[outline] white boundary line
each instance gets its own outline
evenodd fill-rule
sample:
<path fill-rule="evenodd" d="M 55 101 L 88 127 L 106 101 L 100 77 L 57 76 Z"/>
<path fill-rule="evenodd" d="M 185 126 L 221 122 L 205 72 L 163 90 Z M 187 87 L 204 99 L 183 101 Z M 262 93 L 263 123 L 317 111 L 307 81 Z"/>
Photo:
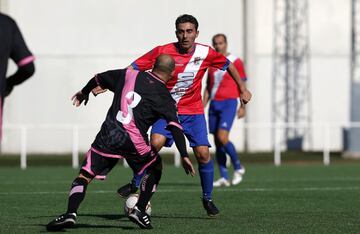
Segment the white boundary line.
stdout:
<path fill-rule="evenodd" d="M 220 192 L 283 192 L 306 191 L 311 191 L 309 192 L 318 191 L 343 191 L 356 190 L 360 190 L 360 186 L 353 186 L 349 187 L 315 187 L 293 188 L 237 188 L 231 188 L 217 189 L 214 191 L 215 193 Z M 59 194 L 66 194 L 70 191 L 39 191 L 37 192 L 0 192 L 0 195 L 38 195 Z M 200 188 L 198 189 L 162 189 L 157 191 L 157 193 L 164 193 L 181 192 L 186 193 L 201 192 Z M 87 193 L 94 194 L 99 194 L 116 193 L 116 190 L 96 190 L 94 191 L 87 191 Z"/>
<path fill-rule="evenodd" d="M 311 177 L 313 178 L 290 179 L 285 179 L 281 178 L 275 179 L 248 179 L 244 180 L 244 183 L 249 184 L 257 183 L 288 182 L 320 182 L 324 181 L 328 182 L 329 181 L 333 182 L 346 181 L 360 181 L 360 177 L 333 177 L 318 179 Z M 70 178 L 69 180 L 37 180 L 28 182 L 19 180 L 7 181 L 0 182 L 0 186 L 4 185 L 8 185 L 19 184 L 17 185 L 26 184 L 30 185 L 51 184 L 69 184 L 74 180 Z M 176 183 L 177 184 L 189 183 L 189 185 L 193 184 L 186 180 L 181 180 L 183 181 L 178 181 L 173 185 L 177 187 Z M 102 183 L 102 181 L 98 181 L 97 183 Z M 6 177 L 0 177 L 0 179 Z M 104 182 L 107 183 L 106 179 Z M 169 182 L 165 182 L 163 183 L 167 183 Z M 162 182 L 159 183 L 162 184 Z"/>

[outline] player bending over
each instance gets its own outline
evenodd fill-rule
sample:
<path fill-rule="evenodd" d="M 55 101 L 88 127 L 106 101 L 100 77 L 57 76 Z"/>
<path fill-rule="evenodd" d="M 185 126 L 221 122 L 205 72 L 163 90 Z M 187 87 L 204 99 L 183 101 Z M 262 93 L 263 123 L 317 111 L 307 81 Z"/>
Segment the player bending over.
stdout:
<path fill-rule="evenodd" d="M 203 98 L 204 107 L 211 99 L 209 110 L 209 119 L 208 117 L 209 130 L 214 136 L 216 151 L 216 158 L 219 166 L 221 178 L 217 180 L 213 183 L 214 187 L 226 186 L 230 186 L 229 177 L 226 166 L 227 154 L 230 156 L 234 169 L 234 173 L 232 181 L 231 180 L 232 185 L 237 185 L 242 181 L 242 177 L 245 172 L 245 168 L 241 164 L 235 148 L 233 144 L 229 139 L 229 135 L 236 113 L 238 118 L 244 117 L 245 113 L 245 105 L 240 101 L 239 109 L 237 111 L 238 102 L 238 98 L 240 98 L 240 93 L 234 81 L 231 77 L 228 72 L 210 68 L 208 74 L 207 86 L 204 93 Z M 216 34 L 211 40 L 216 51 L 227 57 L 234 65 L 238 71 L 242 80 L 246 82 L 246 76 L 242 61 L 237 57 L 227 52 L 227 37 L 223 34 Z"/>
<path fill-rule="evenodd" d="M 152 229 L 150 218 L 145 212 L 145 208 L 155 191 L 161 177 L 162 171 L 161 158 L 155 149 L 150 146 L 147 133 L 150 126 L 160 118 L 166 119 L 168 129 L 174 137 L 176 145 L 182 157 L 182 161 L 185 172 L 193 176 L 195 172 L 186 150 L 185 139 L 182 132 L 182 128 L 177 119 L 175 102 L 166 88 L 165 83 L 170 79 L 175 66 L 174 60 L 169 55 L 160 55 L 156 59 L 152 72 L 141 72 L 130 69 L 113 70 L 98 74 L 88 82 L 86 86 L 72 97 L 74 106 L 80 106 L 82 102 L 86 105 L 91 91 L 97 86 L 114 92 L 113 102 L 102 125 L 100 130 L 86 155 L 78 176 L 72 183 L 69 195 L 67 212 L 52 221 L 47 226 L 48 231 L 58 231 L 75 225 L 78 209 L 85 196 L 88 184 L 95 178 L 102 179 L 107 175 L 118 162 L 119 158 L 125 158 L 135 174 L 141 174 L 146 171 L 141 184 L 140 195 L 137 203 L 128 218 L 142 228 Z"/>

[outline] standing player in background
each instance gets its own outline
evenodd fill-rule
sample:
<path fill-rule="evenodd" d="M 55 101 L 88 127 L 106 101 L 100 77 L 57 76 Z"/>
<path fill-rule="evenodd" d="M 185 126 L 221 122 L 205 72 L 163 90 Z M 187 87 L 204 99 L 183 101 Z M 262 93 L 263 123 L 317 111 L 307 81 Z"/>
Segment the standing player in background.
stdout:
<path fill-rule="evenodd" d="M 234 169 L 234 173 L 231 185 L 237 185 L 242 181 L 242 177 L 245 172 L 245 168 L 241 164 L 235 148 L 233 144 L 229 139 L 229 135 L 236 113 L 238 118 L 241 118 L 245 116 L 245 106 L 241 99 L 239 108 L 237 111 L 238 100 L 241 94 L 236 84 L 228 72 L 212 68 L 210 68 L 208 74 L 207 86 L 204 93 L 203 102 L 205 107 L 210 99 L 211 100 L 209 110 L 209 132 L 214 135 L 216 150 L 216 158 L 219 166 L 221 178 L 213 183 L 214 187 L 226 186 L 230 186 L 229 177 L 226 165 L 226 153 L 230 156 Z M 223 34 L 216 34 L 212 39 L 213 46 L 216 51 L 226 56 L 228 60 L 232 62 L 240 75 L 242 80 L 246 82 L 246 76 L 242 61 L 237 57 L 227 52 L 227 37 Z"/>
<path fill-rule="evenodd" d="M 175 33 L 178 40 L 179 41 L 156 47 L 130 64 L 134 69 L 144 71 L 152 68 L 156 58 L 159 54 L 167 54 L 171 56 L 175 59 L 175 69 L 174 78 L 167 83 L 167 87 L 177 104 L 178 110 L 178 116 L 186 137 L 190 143 L 198 162 L 198 166 L 203 194 L 202 199 L 203 205 L 209 216 L 216 216 L 219 212 L 212 199 L 214 168 L 214 164 L 210 157 L 208 137 L 203 105 L 201 95 L 201 81 L 208 67 L 212 67 L 223 70 L 227 70 L 232 77 L 236 82 L 237 86 L 241 91 L 242 97 L 245 103 L 249 101 L 251 97 L 251 93 L 245 87 L 235 67 L 226 57 L 212 49 L 210 46 L 194 43 L 199 34 L 198 27 L 198 22 L 195 17 L 185 14 L 177 18 L 175 24 L 176 29 Z M 151 143 L 158 151 L 164 146 L 171 147 L 173 140 L 170 132 L 165 129 L 166 125 L 166 120 L 159 120 L 153 125 L 151 133 Z M 132 182 L 118 189 L 119 196 L 126 197 L 132 193 L 136 192 L 140 182 L 141 176 L 135 175 Z"/>
<path fill-rule="evenodd" d="M 140 174 L 146 170 L 144 177 L 141 183 L 141 191 L 137 204 L 129 215 L 129 219 L 143 228 L 148 229 L 152 228 L 150 217 L 145 212 L 145 208 L 155 191 L 160 180 L 162 172 L 161 158 L 150 144 L 147 132 L 150 126 L 161 117 L 166 119 L 167 127 L 173 136 L 177 147 L 182 157 L 183 166 L 187 174 L 195 175 L 194 169 L 186 151 L 186 144 L 182 129 L 177 119 L 175 102 L 166 88 L 165 83 L 170 79 L 175 66 L 174 60 L 169 55 L 161 55 L 156 58 L 155 66 L 151 72 L 141 72 L 130 69 L 113 70 L 98 74 L 88 82 L 84 88 L 73 96 L 73 105 L 80 106 L 82 102 L 86 105 L 91 90 L 97 86 L 114 91 L 113 101 L 101 128 L 85 158 L 78 176 L 72 183 L 68 201 L 68 207 L 67 212 L 50 222 L 47 226 L 47 231 L 59 231 L 75 224 L 78 209 L 85 196 L 88 184 L 95 178 L 103 179 L 117 163 L 120 158 L 125 158 L 134 172 Z"/>
<path fill-rule="evenodd" d="M 34 61 L 34 57 L 27 47 L 25 42 L 19 29 L 16 23 L 13 19 L 6 15 L 0 13 L 0 143 L 2 138 L 2 122 L 3 114 L 4 98 L 9 95 L 15 86 L 23 82 L 34 74 L 35 69 L 33 61 Z M 18 68 L 16 72 L 12 75 L 10 77 L 6 78 L 9 57 L 17 64 Z"/>

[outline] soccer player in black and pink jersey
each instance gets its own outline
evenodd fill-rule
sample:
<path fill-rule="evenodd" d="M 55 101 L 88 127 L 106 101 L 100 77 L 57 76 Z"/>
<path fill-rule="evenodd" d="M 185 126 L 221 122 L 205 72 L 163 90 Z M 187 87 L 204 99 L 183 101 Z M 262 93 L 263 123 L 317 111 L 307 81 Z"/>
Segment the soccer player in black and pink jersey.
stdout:
<path fill-rule="evenodd" d="M 10 94 L 13 89 L 15 85 L 18 85 L 33 75 L 35 71 L 35 67 L 33 62 L 35 58 L 29 50 L 16 23 L 13 19 L 6 15 L 0 13 L 0 143 L 2 138 L 2 120 L 3 114 L 4 98 Z M 7 78 L 6 77 L 7 70 L 9 58 L 16 63 L 18 68 L 16 72 Z"/>
<path fill-rule="evenodd" d="M 113 101 L 99 132 L 86 155 L 78 176 L 72 183 L 68 201 L 68 207 L 66 212 L 46 225 L 48 231 L 59 231 L 65 228 L 72 227 L 76 221 L 77 211 L 84 198 L 88 184 L 95 178 L 102 179 L 107 175 L 118 162 L 119 158 L 125 158 L 134 172 L 138 174 L 145 172 L 144 178 L 141 183 L 140 195 L 137 204 L 129 215 L 129 219 L 143 228 L 148 229 L 152 228 L 150 217 L 146 214 L 145 209 L 156 189 L 161 177 L 162 171 L 161 158 L 155 149 L 150 145 L 147 130 L 160 118 L 164 118 L 167 124 L 166 128 L 170 131 L 182 158 L 182 163 L 186 173 L 194 176 L 195 172 L 187 153 L 185 139 L 181 126 L 178 121 L 175 103 L 165 85 L 167 81 L 171 79 L 175 64 L 174 60 L 169 55 L 160 55 L 156 59 L 152 72 L 141 72 L 130 69 L 113 70 L 101 73 L 92 78 L 82 90 L 74 95 L 72 99 L 74 105 L 80 106 L 82 102 L 87 103 L 89 94 L 95 87 L 99 86 L 103 89 L 108 89 L 114 93 Z"/>
<path fill-rule="evenodd" d="M 156 47 L 130 64 L 133 69 L 144 71 L 152 68 L 157 56 L 164 53 L 172 56 L 175 60 L 175 69 L 174 78 L 167 83 L 167 87 L 177 104 L 179 119 L 185 134 L 195 154 L 197 160 L 203 194 L 202 199 L 204 208 L 209 216 L 216 216 L 219 212 L 212 199 L 213 182 L 214 172 L 214 165 L 209 152 L 209 143 L 203 105 L 201 95 L 201 82 L 206 71 L 210 67 L 228 71 L 231 76 L 235 81 L 238 88 L 241 92 L 241 96 L 244 103 L 250 101 L 251 95 L 241 80 L 240 76 L 235 67 L 225 56 L 215 51 L 209 46 L 197 43 L 195 41 L 199 34 L 198 27 L 198 22 L 195 17 L 185 14 L 178 17 L 175 22 L 177 42 L 171 43 Z M 171 146 L 173 140 L 169 131 L 165 128 L 166 124 L 166 120 L 159 120 L 153 125 L 151 133 L 151 143 L 158 151 L 164 146 Z M 135 175 L 132 182 L 118 189 L 119 196 L 125 197 L 136 191 L 141 176 Z"/>
<path fill-rule="evenodd" d="M 229 139 L 229 135 L 236 113 L 238 118 L 244 117 L 245 113 L 245 105 L 241 101 L 238 110 L 237 108 L 240 95 L 235 82 L 227 72 L 218 69 L 210 68 L 208 74 L 207 86 L 203 96 L 204 107 L 211 99 L 209 110 L 209 130 L 214 136 L 216 151 L 216 158 L 219 166 L 221 178 L 217 180 L 213 183 L 214 187 L 226 186 L 230 186 L 228 172 L 226 167 L 227 153 L 230 157 L 234 168 L 234 175 L 231 184 L 236 185 L 240 183 L 245 172 L 245 168 L 241 164 L 235 148 L 233 144 Z M 240 75 L 242 80 L 246 81 L 247 79 L 244 67 L 242 62 L 239 58 L 232 54 L 228 53 L 227 48 L 227 37 L 223 34 L 216 34 L 212 39 L 213 45 L 216 51 L 224 55 L 234 64 Z"/>

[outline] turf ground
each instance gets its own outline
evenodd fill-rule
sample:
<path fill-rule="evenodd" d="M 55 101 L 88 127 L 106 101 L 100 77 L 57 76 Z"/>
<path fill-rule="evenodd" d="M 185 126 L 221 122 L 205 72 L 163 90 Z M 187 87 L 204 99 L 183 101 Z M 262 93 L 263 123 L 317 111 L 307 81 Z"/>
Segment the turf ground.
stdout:
<path fill-rule="evenodd" d="M 166 165 L 161 183 L 152 201 L 153 214 L 152 219 L 154 230 L 146 233 L 310 233 L 360 233 L 360 163 L 339 163 L 326 167 L 317 163 L 309 165 L 285 165 L 277 168 L 270 165 L 259 165 L 253 164 L 247 165 L 247 171 L 244 181 L 238 186 L 214 190 L 214 200 L 221 211 L 221 215 L 216 218 L 208 218 L 203 210 L 200 199 L 199 175 L 194 178 L 186 176 L 181 169 Z M 31 167 L 24 171 L 14 167 L 0 167 L 0 233 L 32 233 L 45 232 L 45 224 L 64 211 L 67 204 L 67 195 L 70 184 L 77 172 L 69 166 Z M 74 233 L 130 233 L 143 231 L 123 216 L 123 202 L 115 193 L 118 185 L 126 183 L 130 175 L 130 170 L 118 165 L 111 173 L 106 181 L 97 181 L 89 186 L 87 196 L 80 208 L 77 227 L 66 231 Z"/>

